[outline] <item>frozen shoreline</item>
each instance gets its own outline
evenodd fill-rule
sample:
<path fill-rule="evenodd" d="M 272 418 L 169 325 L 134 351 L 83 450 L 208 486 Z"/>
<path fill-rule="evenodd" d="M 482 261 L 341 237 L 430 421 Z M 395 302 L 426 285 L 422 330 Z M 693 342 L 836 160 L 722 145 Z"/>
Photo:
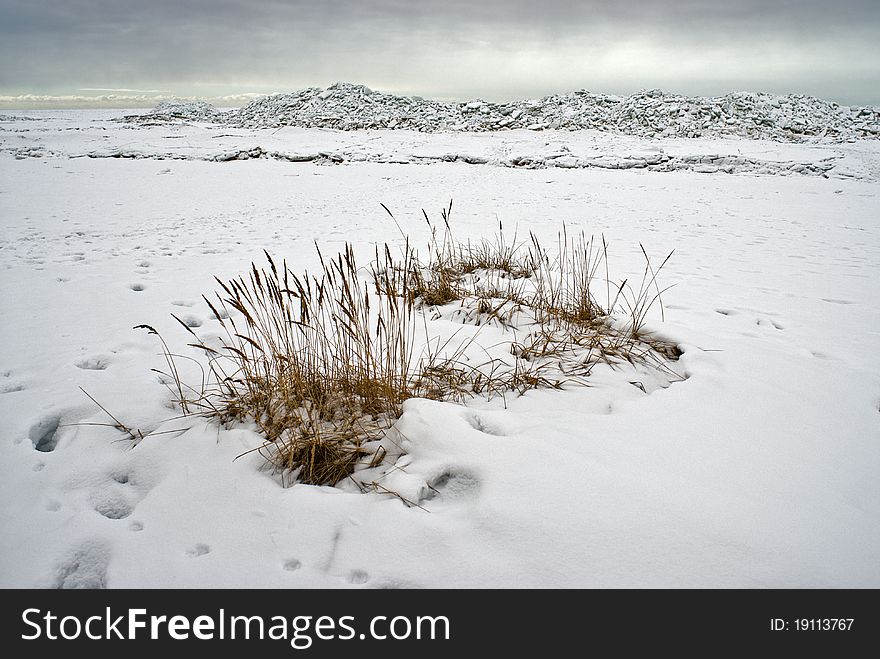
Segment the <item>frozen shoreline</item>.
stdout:
<path fill-rule="evenodd" d="M 647 140 L 598 132 L 513 131 L 487 134 L 426 134 L 404 131 L 252 130 L 200 125 L 170 125 L 136 129 L 84 112 L 47 112 L 43 121 L 0 122 L 0 214 L 3 223 L 0 342 L 1 585 L 5 587 L 879 587 L 880 485 L 875 473 L 880 460 L 880 235 L 878 142 L 795 144 L 736 139 Z M 379 204 L 387 204 L 417 245 L 428 237 L 420 209 L 433 213 L 454 198 L 453 226 L 459 239 L 491 236 L 500 220 L 507 231 L 552 240 L 562 223 L 607 237 L 618 276 L 639 274 L 641 241 L 652 255 L 676 250 L 662 281 L 677 285 L 664 297 L 666 321 L 652 317 L 653 326 L 683 347 L 687 380 L 648 395 L 610 372 L 593 385 L 461 406 L 413 399 L 398 423 L 412 444 L 389 485 L 404 493 L 443 483 L 424 511 L 387 496 L 300 485 L 284 489 L 255 454 L 233 460 L 261 441 L 250 427 L 223 429 L 199 419 L 169 420 L 160 427 L 185 433 L 157 435 L 131 449 L 111 427 L 80 425 L 108 420 L 78 389 L 81 385 L 129 425 L 152 429 L 176 414 L 151 369 L 163 367 L 154 339 L 130 328 L 149 322 L 182 347 L 186 337 L 169 314 L 186 315 L 205 336 L 217 329 L 200 295 L 216 289 L 212 276 L 236 276 L 267 249 L 302 269 L 315 266 L 314 240 L 328 253 L 350 241 L 367 254 L 376 243 L 401 241 Z M 738 155 L 765 163 L 834 163 L 822 176 L 628 169 L 480 166 L 445 161 L 444 154 L 480 156 L 489 166 L 520 155 L 558 161 L 563 146 L 574 159 L 600 157 Z M 253 147 L 288 153 L 346 154 L 341 166 L 304 166 L 268 158 L 219 163 L 208 156 Z M 417 168 L 380 160 L 397 154 L 431 161 Z M 139 159 L 108 157 L 124 151 L 146 155 Z"/>
<path fill-rule="evenodd" d="M 500 133 L 423 133 L 405 130 L 371 130 L 349 131 L 287 127 L 271 129 L 242 129 L 207 123 L 166 123 L 142 127 L 116 122 L 117 113 L 75 110 L 8 115 L 0 124 L 0 152 L 19 158 L 102 158 L 215 161 L 270 159 L 299 164 L 345 164 L 375 163 L 405 165 L 445 162 L 527 169 L 572 169 L 641 170 L 652 172 L 684 171 L 754 175 L 807 175 L 842 179 L 880 177 L 877 165 L 880 140 L 790 142 L 733 138 L 641 138 L 593 130 L 571 131 L 545 131 L 511 130 Z"/>

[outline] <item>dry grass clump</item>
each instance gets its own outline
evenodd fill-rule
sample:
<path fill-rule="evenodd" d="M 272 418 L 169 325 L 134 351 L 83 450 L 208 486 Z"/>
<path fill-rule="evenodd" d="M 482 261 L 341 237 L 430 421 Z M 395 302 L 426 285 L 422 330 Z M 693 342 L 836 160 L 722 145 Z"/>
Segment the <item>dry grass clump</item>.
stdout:
<path fill-rule="evenodd" d="M 485 296 L 494 290 L 484 282 L 481 286 L 473 286 L 473 281 L 489 276 L 494 280 L 515 280 L 532 276 L 539 264 L 531 250 L 524 250 L 514 234 L 513 241 L 508 244 L 500 221 L 498 232 L 491 241 L 485 238 L 475 242 L 460 243 L 454 237 L 450 222 L 452 201 L 440 213 L 442 226 L 433 222 L 423 209 L 422 214 L 429 228 L 430 236 L 426 250 L 427 258 L 423 260 L 415 250 L 411 250 L 406 234 L 401 230 L 401 234 L 407 239 L 404 251 L 404 267 L 395 269 L 396 276 L 389 280 L 390 288 L 396 293 L 405 287 L 420 305 L 441 306 L 468 296 Z M 401 229 L 392 212 L 383 203 L 383 207 L 395 223 Z M 506 284 L 501 288 L 508 289 Z"/>
<path fill-rule="evenodd" d="M 444 223 L 442 233 L 422 211 L 431 230 L 426 262 L 408 251 L 407 277 L 416 282 L 407 288 L 419 306 L 442 307 L 455 303 L 455 309 L 446 316 L 459 322 L 481 326 L 490 324 L 526 334 L 511 341 L 510 352 L 517 360 L 500 368 L 496 361 L 464 370 L 472 380 L 473 393 L 510 390 L 522 391 L 526 383 L 534 383 L 533 388 L 559 385 L 577 375 L 588 375 L 595 363 L 648 362 L 660 368 L 680 355 L 676 346 L 643 331 L 651 309 L 657 304 L 662 314 L 662 295 L 668 288 L 660 289 L 656 278 L 672 255 L 671 251 L 656 268 L 643 246 L 639 245 L 646 264 L 636 287 L 627 279 L 614 283 L 609 275 L 608 244 L 581 231 L 571 236 L 565 226 L 559 233 L 553 250 L 547 249 L 533 233 L 527 241 L 506 241 L 502 225 L 493 240 L 459 243 L 453 238 L 449 220 L 452 204 L 440 214 Z M 405 280 L 398 276 L 386 289 L 391 294 L 401 294 L 398 285 Z M 453 370 L 454 362 L 443 367 Z M 435 286 L 442 281 L 442 291 Z"/>
<path fill-rule="evenodd" d="M 455 242 L 450 226 L 451 204 L 441 212 L 442 231 L 423 214 L 432 232 L 424 261 L 406 240 L 398 257 L 388 245 L 377 249 L 369 269 L 358 268 L 351 245 L 330 260 L 318 252 L 321 267 L 316 273 L 294 273 L 283 260 L 280 265 L 266 252 L 267 265 L 228 281 L 216 279 L 220 288 L 211 298 L 203 297 L 222 328 L 222 341 L 204 341 L 180 320 L 208 361 L 199 387 L 185 385 L 175 358 L 163 341 L 170 386 L 184 414 L 197 413 L 225 422 L 254 422 L 267 442 L 259 449 L 289 482 L 332 485 L 351 475 L 359 465 L 378 465 L 385 453 L 379 442 L 400 414 L 402 401 L 414 397 L 461 401 L 473 396 L 495 396 L 584 381 L 595 364 L 626 361 L 663 367 L 668 359 L 678 358 L 675 347 L 647 336 L 642 330 L 647 314 L 663 293 L 655 281 L 666 260 L 655 270 L 645 252 L 646 270 L 638 288 L 609 282 L 606 243 L 561 231 L 555 253 L 544 249 L 535 236 L 522 243 L 505 241 L 501 226 L 493 241 Z M 504 335 L 503 348 L 479 346 L 476 334 L 442 339 L 431 335 L 428 314 L 482 327 L 491 324 Z"/>
<path fill-rule="evenodd" d="M 321 269 L 317 274 L 295 274 L 284 261 L 279 268 L 267 252 L 268 269 L 253 265 L 249 273 L 227 282 L 217 279 L 221 290 L 212 298 L 204 298 L 225 334 L 220 346 L 207 344 L 182 322 L 196 340 L 191 345 L 203 351 L 209 360 L 202 388 L 180 399 L 181 407 L 218 418 L 222 422 L 253 420 L 267 441 L 263 448 L 272 463 L 287 471 L 290 478 L 313 484 L 334 484 L 352 472 L 355 463 L 366 453 L 362 444 L 378 437 L 399 414 L 401 402 L 413 395 L 411 388 L 415 323 L 413 302 L 405 297 L 371 294 L 372 282 L 363 280 L 350 246 L 330 261 L 320 257 Z M 175 370 L 171 379 L 181 381 Z"/>

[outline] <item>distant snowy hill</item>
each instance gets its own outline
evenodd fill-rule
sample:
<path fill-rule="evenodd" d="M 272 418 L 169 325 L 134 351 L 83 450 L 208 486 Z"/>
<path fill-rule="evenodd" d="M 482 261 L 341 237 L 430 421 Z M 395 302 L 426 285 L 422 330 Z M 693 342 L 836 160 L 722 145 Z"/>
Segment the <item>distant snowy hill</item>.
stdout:
<path fill-rule="evenodd" d="M 739 92 L 717 97 L 688 97 L 650 90 L 623 97 L 580 91 L 500 104 L 485 101 L 447 102 L 375 92 L 361 84 L 337 83 L 325 89 L 313 88 L 256 99 L 242 108 L 223 112 L 204 102 L 163 102 L 150 113 L 129 117 L 131 121 L 148 122 L 181 119 L 216 122 L 244 128 L 292 126 L 343 129 L 407 129 L 425 132 L 452 131 L 492 131 L 516 128 L 571 130 L 598 129 L 645 137 L 683 137 L 736 136 L 784 140 L 797 140 L 813 137 L 844 139 L 880 136 L 880 108 L 844 106 L 810 96 Z"/>

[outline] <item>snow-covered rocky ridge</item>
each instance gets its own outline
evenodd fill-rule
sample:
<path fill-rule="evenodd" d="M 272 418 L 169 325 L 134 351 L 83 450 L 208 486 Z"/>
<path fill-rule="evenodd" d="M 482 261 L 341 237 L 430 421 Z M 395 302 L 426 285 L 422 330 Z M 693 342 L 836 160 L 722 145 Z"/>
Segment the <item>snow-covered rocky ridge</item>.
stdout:
<path fill-rule="evenodd" d="M 506 103 L 481 101 L 447 102 L 376 92 L 362 85 L 339 82 L 325 89 L 314 88 L 257 99 L 241 109 L 221 111 L 208 104 L 164 102 L 148 114 L 127 116 L 128 121 L 151 123 L 173 120 L 207 121 L 243 128 L 260 128 L 288 126 L 331 128 L 343 130 L 374 129 L 406 129 L 427 132 L 457 131 L 480 132 L 520 128 L 568 130 L 597 129 L 644 137 L 691 137 L 730 136 L 780 140 L 799 140 L 811 138 L 846 139 L 880 136 L 880 108 L 846 106 L 809 96 L 738 92 L 716 97 L 690 97 L 650 90 L 623 97 L 580 91 Z"/>

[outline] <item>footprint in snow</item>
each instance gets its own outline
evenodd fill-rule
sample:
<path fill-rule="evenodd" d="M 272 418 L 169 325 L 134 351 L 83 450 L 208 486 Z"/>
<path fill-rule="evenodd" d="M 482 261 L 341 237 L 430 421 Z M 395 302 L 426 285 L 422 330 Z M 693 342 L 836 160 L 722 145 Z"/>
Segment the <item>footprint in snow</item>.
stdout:
<path fill-rule="evenodd" d="M 465 416 L 465 419 L 472 428 L 482 433 L 497 436 L 505 436 L 505 432 L 499 428 L 496 424 L 487 420 L 483 417 L 474 413 L 470 413 Z"/>
<path fill-rule="evenodd" d="M 141 283 L 131 283 L 130 285 L 129 283 L 129 288 L 133 291 L 139 292 L 145 290 L 145 285 Z"/>
<path fill-rule="evenodd" d="M 188 556 L 193 558 L 205 555 L 211 552 L 211 549 L 209 545 L 202 543 L 197 543 L 197 544 L 187 549 L 186 553 Z"/>
<path fill-rule="evenodd" d="M 90 502 L 93 508 L 100 514 L 109 519 L 115 520 L 128 518 L 133 512 L 142 499 L 147 495 L 151 488 L 149 475 L 145 480 L 127 466 L 120 466 L 106 474 L 106 478 L 103 483 L 92 490 L 90 497 Z"/>
<path fill-rule="evenodd" d="M 134 510 L 134 506 L 131 500 L 124 492 L 110 490 L 105 488 L 92 495 L 91 502 L 94 509 L 100 514 L 107 518 L 112 520 L 123 519 L 131 515 Z"/>
<path fill-rule="evenodd" d="M 55 450 L 59 442 L 60 428 L 62 419 L 62 415 L 58 413 L 54 413 L 46 416 L 31 427 L 29 431 L 28 436 L 36 450 L 40 452 L 51 452 Z"/>
<path fill-rule="evenodd" d="M 382 590 L 382 589 L 386 590 L 409 589 L 407 590 L 423 589 L 424 586 L 400 579 L 390 578 L 372 584 L 373 588 Z"/>
<path fill-rule="evenodd" d="M 369 580 L 369 575 L 366 571 L 360 570 L 353 570 L 348 574 L 347 578 L 348 582 L 355 585 L 359 585 L 367 583 Z"/>
<path fill-rule="evenodd" d="M 187 327 L 194 328 L 201 327 L 203 323 L 201 319 L 194 315 L 186 315 L 180 318 Z"/>
<path fill-rule="evenodd" d="M 107 588 L 107 570 L 110 561 L 111 553 L 109 544 L 101 540 L 90 540 L 83 543 L 69 551 L 58 563 L 52 578 L 52 587 L 59 589 L 102 589 Z"/>
<path fill-rule="evenodd" d="M 127 485 L 128 484 L 132 484 L 133 480 L 132 474 L 130 472 L 123 470 L 112 472 L 111 479 L 119 484 Z"/>
<path fill-rule="evenodd" d="M 75 366 L 84 370 L 89 370 L 102 371 L 107 369 L 111 362 L 109 358 L 105 356 L 92 356 L 94 357 L 85 358 L 76 362 L 75 361 Z"/>
<path fill-rule="evenodd" d="M 290 559 L 285 561 L 283 565 L 283 569 L 287 571 L 295 571 L 301 568 L 301 562 L 297 559 Z"/>
<path fill-rule="evenodd" d="M 419 498 L 420 503 L 426 501 L 437 499 L 448 501 L 470 498 L 476 494 L 480 486 L 480 481 L 476 476 L 464 469 L 451 468 L 444 471 L 426 483 Z"/>
<path fill-rule="evenodd" d="M 15 382 L 7 382 L 0 384 L 0 394 L 12 393 L 25 390 L 26 387 L 23 384 Z"/>
<path fill-rule="evenodd" d="M 770 325 L 777 330 L 783 330 L 785 327 L 775 321 L 767 319 L 756 319 L 756 325 L 761 326 L 765 326 Z"/>

